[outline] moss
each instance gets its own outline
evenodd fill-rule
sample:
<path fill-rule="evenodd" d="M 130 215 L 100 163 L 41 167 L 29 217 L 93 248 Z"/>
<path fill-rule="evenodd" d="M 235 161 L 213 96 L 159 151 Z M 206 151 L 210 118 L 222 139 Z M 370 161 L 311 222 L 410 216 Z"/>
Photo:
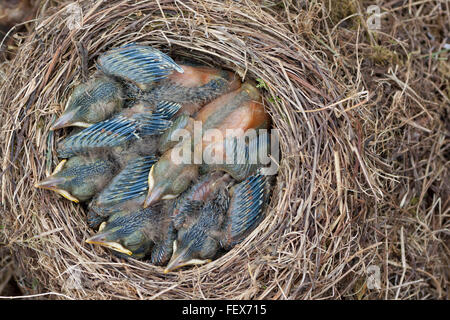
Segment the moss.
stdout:
<path fill-rule="evenodd" d="M 262 88 L 268 90 L 268 87 L 266 83 L 263 79 L 259 78 L 256 79 L 257 83 L 256 88 Z"/>
<path fill-rule="evenodd" d="M 371 51 L 369 57 L 375 64 L 384 65 L 393 65 L 398 64 L 402 65 L 403 63 L 398 54 L 396 51 L 393 51 L 383 46 L 374 45 L 376 46 L 372 46 Z"/>
<path fill-rule="evenodd" d="M 33 291 L 37 291 L 38 289 L 39 287 L 40 289 L 40 283 L 38 279 L 34 278 L 32 280 L 32 289 Z"/>
<path fill-rule="evenodd" d="M 357 9 L 356 0 L 332 0 L 328 2 L 329 9 L 329 15 L 331 20 L 333 24 L 338 24 L 342 20 L 347 17 L 357 13 Z M 353 27 L 358 25 L 359 20 L 357 16 L 354 16 L 341 24 L 342 27 L 346 27 L 348 28 Z"/>
<path fill-rule="evenodd" d="M 37 122 L 37 127 L 38 129 L 42 129 L 45 128 L 45 119 L 41 117 L 40 117 L 38 121 Z"/>
<path fill-rule="evenodd" d="M 256 88 L 263 89 L 267 91 L 269 91 L 269 87 L 268 86 L 264 80 L 260 78 L 257 78 L 256 81 L 257 81 Z M 272 103 L 275 103 L 275 101 L 280 102 L 282 102 L 282 99 L 278 96 L 273 96 L 272 94 L 272 96 L 268 98 L 268 101 Z"/>
<path fill-rule="evenodd" d="M 417 205 L 418 201 L 419 203 L 419 198 L 417 197 L 413 197 L 410 201 L 410 205 L 413 206 Z"/>

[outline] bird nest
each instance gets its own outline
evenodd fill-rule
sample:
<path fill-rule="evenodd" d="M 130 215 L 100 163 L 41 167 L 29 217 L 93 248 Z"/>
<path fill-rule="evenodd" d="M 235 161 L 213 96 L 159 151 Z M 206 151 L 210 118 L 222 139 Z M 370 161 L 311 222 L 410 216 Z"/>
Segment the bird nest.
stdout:
<path fill-rule="evenodd" d="M 371 265 L 387 269 L 382 251 L 386 244 L 380 238 L 377 201 L 389 194 L 395 179 L 384 175 L 376 156 L 367 158 L 363 148 L 377 148 L 361 138 L 379 135 L 378 129 L 369 126 L 361 128 L 362 119 L 376 120 L 367 105 L 369 98 L 359 76 L 352 77 L 348 72 L 352 67 L 350 62 L 336 62 L 339 57 L 315 32 L 320 29 L 333 33 L 325 24 L 324 7 L 316 3 L 289 11 L 286 3 L 239 1 L 134 1 L 130 0 L 82 1 L 42 9 L 33 32 L 22 40 L 15 58 L 6 68 L 7 79 L 0 88 L 2 133 L 0 146 L 3 157 L 1 191 L 3 236 L 16 266 L 16 278 L 24 293 L 38 296 L 90 299 L 128 298 L 187 299 L 240 299 L 321 298 L 329 296 L 356 296 L 362 292 L 370 297 L 378 297 L 380 291 L 367 292 L 366 273 Z M 211 263 L 167 274 L 162 273 L 163 268 L 138 260 L 125 261 L 115 257 L 106 249 L 89 245 L 84 241 L 94 233 L 86 224 L 86 212 L 79 206 L 52 193 L 37 189 L 32 186 L 51 172 L 57 163 L 55 145 L 68 131 L 51 132 L 50 127 L 55 118 L 63 112 L 64 104 L 74 85 L 87 80 L 94 72 L 96 58 L 105 50 L 133 42 L 152 46 L 170 55 L 234 71 L 243 79 L 254 79 L 263 97 L 263 104 L 279 134 L 280 156 L 278 174 L 264 220 L 241 244 Z M 398 266 L 389 265 L 391 272 L 410 274 L 398 258 Z M 431 285 L 441 295 L 440 279 L 432 278 Z M 377 150 L 372 155 L 391 151 Z M 415 292 L 416 286 L 407 289 Z"/>

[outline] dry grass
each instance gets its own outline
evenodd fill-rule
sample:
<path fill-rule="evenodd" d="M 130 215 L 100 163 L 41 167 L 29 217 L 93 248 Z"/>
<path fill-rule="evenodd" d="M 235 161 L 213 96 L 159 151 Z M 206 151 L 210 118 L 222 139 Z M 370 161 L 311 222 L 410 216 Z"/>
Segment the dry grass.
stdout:
<path fill-rule="evenodd" d="M 15 268 L 15 276 L 24 294 L 45 298 L 109 299 L 113 298 L 178 299 L 182 298 L 237 299 L 448 299 L 449 233 L 449 72 L 448 51 L 443 47 L 449 36 L 449 3 L 444 1 L 385 1 L 382 5 L 381 30 L 368 30 L 366 8 L 372 1 L 339 0 L 344 9 L 336 11 L 336 1 L 164 1 L 113 1 L 106 3 L 82 0 L 84 23 L 82 29 L 68 30 L 66 1 L 55 7 L 42 8 L 34 32 L 20 40 L 16 57 L 6 67 L 7 80 L 0 87 L 1 123 L 0 151 L 3 156 L 1 179 L 2 225 L 0 240 L 4 245 L 4 256 L 11 255 Z M 46 175 L 56 163 L 54 146 L 64 133 L 48 134 L 54 114 L 59 114 L 72 85 L 93 73 L 96 56 L 105 50 L 132 41 L 142 42 L 159 48 L 173 56 L 182 56 L 235 70 L 243 77 L 264 80 L 265 105 L 280 133 L 282 158 L 269 212 L 265 219 L 246 241 L 213 263 L 164 276 L 161 268 L 139 261 L 124 262 L 115 258 L 106 250 L 83 243 L 92 232 L 86 225 L 84 210 L 54 194 L 33 188 L 33 183 Z M 381 289 L 368 289 L 366 278 L 371 266 L 380 267 Z"/>

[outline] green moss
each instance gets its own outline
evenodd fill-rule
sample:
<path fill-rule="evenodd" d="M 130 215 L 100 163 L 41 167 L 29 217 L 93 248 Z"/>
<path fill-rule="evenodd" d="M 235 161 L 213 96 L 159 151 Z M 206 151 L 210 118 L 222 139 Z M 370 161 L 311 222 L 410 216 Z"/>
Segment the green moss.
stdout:
<path fill-rule="evenodd" d="M 389 65 L 402 64 L 402 61 L 399 56 L 397 52 L 391 50 L 383 46 L 381 46 L 375 45 L 377 46 L 372 46 L 371 51 L 369 58 L 375 63 L 381 65 Z"/>
<path fill-rule="evenodd" d="M 410 201 L 410 205 L 413 206 L 417 205 L 419 201 L 419 198 L 417 197 L 413 197 Z"/>
<path fill-rule="evenodd" d="M 256 88 L 262 88 L 268 90 L 268 87 L 264 80 L 260 78 L 258 78 L 256 79 L 257 83 Z"/>
<path fill-rule="evenodd" d="M 328 2 L 329 8 L 329 16 L 333 24 L 337 24 L 338 23 L 345 18 L 354 14 L 357 13 L 357 9 L 356 0 L 333 0 Z M 354 17 L 347 19 L 343 26 L 344 27 L 353 27 L 357 25 L 359 21 L 358 17 L 354 15 Z"/>
<path fill-rule="evenodd" d="M 41 116 L 37 122 L 37 128 L 40 129 L 44 128 L 45 126 L 45 122 L 43 118 Z"/>
<path fill-rule="evenodd" d="M 34 278 L 32 280 L 32 290 L 34 291 L 38 290 L 39 286 L 40 288 L 40 283 L 38 279 Z"/>
<path fill-rule="evenodd" d="M 256 81 L 257 81 L 256 88 L 263 89 L 267 91 L 269 91 L 269 87 L 268 86 L 264 80 L 260 78 L 257 78 Z M 279 102 L 283 101 L 282 100 L 279 96 L 274 96 L 272 95 L 271 97 L 267 98 L 268 101 L 272 103 Z"/>
<path fill-rule="evenodd" d="M 419 197 L 412 197 L 409 204 L 410 205 L 407 211 L 407 212 L 413 216 L 415 216 L 416 212 L 416 207 L 419 201 Z"/>

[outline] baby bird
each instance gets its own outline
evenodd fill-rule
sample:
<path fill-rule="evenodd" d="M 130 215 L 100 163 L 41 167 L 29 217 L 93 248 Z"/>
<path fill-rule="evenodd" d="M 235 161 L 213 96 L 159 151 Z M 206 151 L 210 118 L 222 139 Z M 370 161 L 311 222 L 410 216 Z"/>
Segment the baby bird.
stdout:
<path fill-rule="evenodd" d="M 91 198 L 103 188 L 112 178 L 116 173 L 118 169 L 118 165 L 113 157 L 109 154 L 101 155 L 99 154 L 94 156 L 90 155 L 86 156 L 76 156 L 69 159 L 62 160 L 55 169 L 52 175 L 35 184 L 36 188 L 48 189 L 56 192 L 69 200 L 76 202 L 85 201 Z"/>
<path fill-rule="evenodd" d="M 201 66 L 193 66 L 186 64 L 178 64 L 165 54 L 153 47 L 132 43 L 121 47 L 112 49 L 100 56 L 98 60 L 98 67 L 105 74 L 110 77 L 119 79 L 123 82 L 133 84 L 143 92 L 139 95 L 138 90 L 135 94 L 131 88 L 128 96 L 136 95 L 141 99 L 149 101 L 159 101 L 163 100 L 183 104 L 183 113 L 192 114 L 205 104 L 224 94 L 239 88 L 241 83 L 238 77 L 232 72 Z"/>
<path fill-rule="evenodd" d="M 199 210 L 188 210 L 184 217 L 176 219 L 174 225 L 178 230 L 177 240 L 174 241 L 174 252 L 164 272 L 167 273 L 183 266 L 207 263 L 216 257 L 220 249 L 230 250 L 234 246 L 242 241 L 261 221 L 268 194 L 268 187 L 266 177 L 258 173 L 235 185 L 230 192 L 222 180 L 212 188 L 212 190 Z"/>
<path fill-rule="evenodd" d="M 130 160 L 125 166 L 111 181 L 89 204 L 88 219 L 88 223 L 91 228 L 96 228 L 105 220 L 115 212 L 119 211 L 123 211 L 123 208 L 129 206 L 129 202 L 133 203 L 138 199 L 146 195 L 148 187 L 147 178 L 151 167 L 156 161 L 156 157 L 152 155 L 147 156 L 138 156 Z"/>
<path fill-rule="evenodd" d="M 65 127 L 72 126 L 88 127 L 92 124 L 108 118 L 122 109 L 123 105 L 123 97 L 124 93 L 121 85 L 112 79 L 102 76 L 90 80 L 86 83 L 81 84 L 75 87 L 67 102 L 65 110 L 52 126 L 51 131 Z"/>
<path fill-rule="evenodd" d="M 183 106 L 177 115 L 183 114 L 194 115 L 201 107 L 222 95 L 238 89 L 241 85 L 240 79 L 233 73 L 229 71 L 201 66 L 191 66 L 182 64 L 183 73 L 173 73 L 156 85 L 154 89 L 142 95 L 142 99 L 149 101 L 156 101 L 165 100 L 178 103 Z"/>
<path fill-rule="evenodd" d="M 239 89 L 219 97 L 201 109 L 195 116 L 195 121 L 201 121 L 203 125 L 203 131 L 211 129 L 217 129 L 222 131 L 224 137 L 227 130 L 241 130 L 244 132 L 249 129 L 257 129 L 268 128 L 269 124 L 269 117 L 261 103 L 261 96 L 258 90 L 253 83 L 246 81 Z"/>
<path fill-rule="evenodd" d="M 97 65 L 102 75 L 76 87 L 68 100 L 65 111 L 52 127 L 53 130 L 69 126 L 78 126 L 87 127 L 97 122 L 105 120 L 122 109 L 126 100 L 143 100 L 149 103 L 154 104 L 164 101 L 181 104 L 182 108 L 179 113 L 194 114 L 199 108 L 223 94 L 239 88 L 241 84 L 239 78 L 229 71 L 199 66 L 179 65 L 168 56 L 156 49 L 151 47 L 132 43 L 118 48 L 111 49 L 99 57 Z"/>
<path fill-rule="evenodd" d="M 50 176 L 35 185 L 35 187 L 49 189 L 55 191 L 70 200 L 76 202 L 89 200 L 100 192 L 111 180 L 116 174 L 126 167 L 131 160 L 141 157 L 147 157 L 150 159 L 156 154 L 157 150 L 156 140 L 151 137 L 144 137 L 143 139 L 135 140 L 113 148 L 100 148 L 82 155 L 78 155 L 74 156 L 69 159 L 62 160 Z"/>
<path fill-rule="evenodd" d="M 175 232 L 170 217 L 170 209 L 171 203 L 160 204 L 144 209 L 141 206 L 143 199 L 139 201 L 128 201 L 127 206 L 123 206 L 121 210 L 116 211 L 107 221 L 102 223 L 97 234 L 86 240 L 87 243 L 101 245 L 107 247 L 125 255 L 135 258 L 143 258 L 150 253 L 151 257 L 151 262 L 156 265 L 162 265 L 167 263 L 172 253 L 172 243 L 175 237 Z"/>
<path fill-rule="evenodd" d="M 101 148 L 109 148 L 122 145 L 127 142 L 134 141 L 142 137 L 161 134 L 165 130 L 173 123 L 169 119 L 179 110 L 180 106 L 179 104 L 164 101 L 160 101 L 155 107 L 144 101 L 138 101 L 133 107 L 125 109 L 123 111 L 109 119 L 96 123 L 65 139 L 58 144 L 58 156 L 62 158 L 67 158 L 76 155 L 81 154 Z"/>
<path fill-rule="evenodd" d="M 198 165 L 189 163 L 173 163 L 173 155 L 179 149 L 173 148 L 164 153 L 161 157 L 152 167 L 148 176 L 148 195 L 144 203 L 144 207 L 150 206 L 160 200 L 168 200 L 176 198 L 179 194 L 183 192 L 198 175 Z M 186 142 L 190 146 L 190 142 Z"/>
<path fill-rule="evenodd" d="M 127 83 L 136 85 L 142 89 L 150 88 L 155 82 L 166 77 L 176 69 L 179 73 L 184 71 L 171 58 L 159 51 L 151 47 L 131 44 L 122 47 L 113 49 L 101 55 L 98 60 L 98 65 L 102 75 L 101 75 L 75 87 L 67 102 L 65 110 L 62 116 L 55 122 L 51 128 L 53 130 L 69 126 L 75 126 L 88 127 L 93 124 L 107 119 L 121 110 L 124 105 L 124 100 L 133 94 L 128 91 L 129 87 Z"/>
<path fill-rule="evenodd" d="M 260 101 L 260 96 L 256 88 L 250 82 L 242 84 L 241 88 L 218 98 L 201 109 L 196 115 L 194 120 L 201 123 L 203 132 L 208 134 L 208 130 L 213 129 L 215 133 L 219 132 L 219 138 L 214 141 L 220 145 L 224 142 L 224 138 L 228 132 L 227 130 L 234 130 L 235 136 L 243 136 L 248 129 L 254 129 L 267 128 L 269 124 L 269 119 Z M 195 144 L 194 139 L 191 137 L 178 144 L 174 148 L 167 150 L 156 164 L 152 168 L 149 175 L 149 192 L 144 203 L 144 207 L 152 204 L 162 199 L 172 199 L 176 197 L 188 187 L 191 182 L 198 174 L 198 162 L 192 161 L 188 163 L 181 161 L 174 161 L 180 153 L 181 150 L 203 155 L 203 149 L 212 143 L 211 139 L 206 139 L 204 134 L 201 142 Z M 185 121 L 186 126 L 185 129 L 189 132 L 193 132 L 192 125 L 193 121 Z"/>
<path fill-rule="evenodd" d="M 99 68 L 103 73 L 112 78 L 117 78 L 129 83 L 133 84 L 143 91 L 147 91 L 153 88 L 158 81 L 167 77 L 175 72 L 180 73 L 184 72 L 183 68 L 176 64 L 170 57 L 158 50 L 149 46 L 140 45 L 135 43 L 131 43 L 121 47 L 112 49 L 99 56 L 97 64 Z"/>
<path fill-rule="evenodd" d="M 211 198 L 211 194 L 215 192 L 220 188 L 224 188 L 231 183 L 232 179 L 229 175 L 222 172 L 213 172 L 204 175 L 200 178 L 175 200 L 172 212 L 172 217 L 175 229 L 181 229 L 191 224 L 190 217 L 195 216 L 202 207 L 207 199 Z"/>

